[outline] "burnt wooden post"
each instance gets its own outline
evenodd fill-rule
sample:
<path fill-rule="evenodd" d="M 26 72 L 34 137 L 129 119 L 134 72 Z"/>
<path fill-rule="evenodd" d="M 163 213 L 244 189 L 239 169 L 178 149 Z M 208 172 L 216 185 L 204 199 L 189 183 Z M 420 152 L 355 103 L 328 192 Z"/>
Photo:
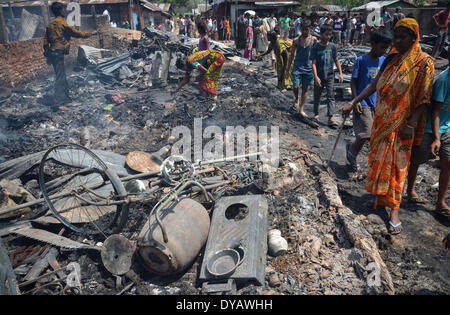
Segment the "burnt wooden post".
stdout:
<path fill-rule="evenodd" d="M 11 18 L 12 19 L 14 19 L 15 18 L 12 7 L 12 1 L 10 0 L 8 0 L 8 5 Z"/>
<path fill-rule="evenodd" d="M 8 40 L 7 39 L 7 35 L 6 26 L 3 14 L 3 10 L 4 9 L 0 8 L 0 44 L 7 44 Z"/>
<path fill-rule="evenodd" d="M 97 32 L 97 36 L 99 43 L 99 47 L 102 48 L 103 48 L 103 39 L 100 33 L 96 12 L 95 5 L 91 5 L 91 12 L 94 22 L 95 29 Z"/>
<path fill-rule="evenodd" d="M 48 7 L 48 0 L 43 0 L 43 4 L 41 8 L 41 12 L 43 17 L 44 22 L 44 26 L 47 27 L 50 21 L 50 17 Z"/>
<path fill-rule="evenodd" d="M 132 8 L 133 4 L 133 0 L 129 0 L 129 19 L 130 29 L 134 30 L 135 29 L 134 26 L 133 9 Z"/>

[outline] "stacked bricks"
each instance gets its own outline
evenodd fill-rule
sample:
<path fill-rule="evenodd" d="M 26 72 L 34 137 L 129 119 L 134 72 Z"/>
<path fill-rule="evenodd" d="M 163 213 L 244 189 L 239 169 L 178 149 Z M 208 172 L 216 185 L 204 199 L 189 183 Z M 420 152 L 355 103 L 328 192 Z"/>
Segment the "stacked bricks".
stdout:
<path fill-rule="evenodd" d="M 50 71 L 51 67 L 46 64 L 46 59 L 43 55 L 43 38 L 37 38 L 25 41 L 12 42 L 5 45 L 7 50 L 7 63 L 9 67 L 9 80 L 8 85 L 13 87 L 21 83 L 28 82 Z"/>
<path fill-rule="evenodd" d="M 8 82 L 10 82 L 10 78 L 8 61 L 8 51 L 6 45 L 0 45 L 0 86 L 2 87 L 9 86 Z"/>

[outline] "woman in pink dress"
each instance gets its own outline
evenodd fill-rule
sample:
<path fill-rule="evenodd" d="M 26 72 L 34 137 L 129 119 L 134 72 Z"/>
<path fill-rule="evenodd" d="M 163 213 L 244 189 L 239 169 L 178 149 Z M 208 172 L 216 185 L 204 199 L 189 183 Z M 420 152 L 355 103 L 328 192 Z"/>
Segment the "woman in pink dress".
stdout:
<path fill-rule="evenodd" d="M 253 51 L 253 39 L 254 41 L 253 33 L 253 29 L 249 24 L 248 20 L 246 20 L 246 25 L 247 29 L 246 34 L 247 42 L 244 54 L 244 58 L 249 59 L 251 60 L 253 55 L 252 53 Z"/>

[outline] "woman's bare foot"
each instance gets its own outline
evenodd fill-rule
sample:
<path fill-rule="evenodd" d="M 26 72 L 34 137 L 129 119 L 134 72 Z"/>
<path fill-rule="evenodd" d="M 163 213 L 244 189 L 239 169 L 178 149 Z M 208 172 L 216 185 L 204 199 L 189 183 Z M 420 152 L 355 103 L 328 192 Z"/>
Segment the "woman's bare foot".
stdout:
<path fill-rule="evenodd" d="M 303 111 L 300 112 L 300 113 L 303 117 L 308 118 L 310 117 Z"/>

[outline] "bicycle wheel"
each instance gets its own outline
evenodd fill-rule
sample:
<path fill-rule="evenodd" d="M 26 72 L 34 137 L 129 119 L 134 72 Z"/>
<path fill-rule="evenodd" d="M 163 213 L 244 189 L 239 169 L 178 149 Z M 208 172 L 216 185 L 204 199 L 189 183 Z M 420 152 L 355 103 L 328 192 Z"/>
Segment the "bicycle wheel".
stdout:
<path fill-rule="evenodd" d="M 121 230 L 128 217 L 128 204 L 104 205 L 113 201 L 120 201 L 120 196 L 126 196 L 126 190 L 116 173 L 109 169 L 103 161 L 92 152 L 86 148 L 77 144 L 70 143 L 58 145 L 48 150 L 42 158 L 39 169 L 39 182 L 43 197 L 55 217 L 64 225 L 74 231 L 86 235 L 101 234 L 105 235 L 116 233 Z"/>

